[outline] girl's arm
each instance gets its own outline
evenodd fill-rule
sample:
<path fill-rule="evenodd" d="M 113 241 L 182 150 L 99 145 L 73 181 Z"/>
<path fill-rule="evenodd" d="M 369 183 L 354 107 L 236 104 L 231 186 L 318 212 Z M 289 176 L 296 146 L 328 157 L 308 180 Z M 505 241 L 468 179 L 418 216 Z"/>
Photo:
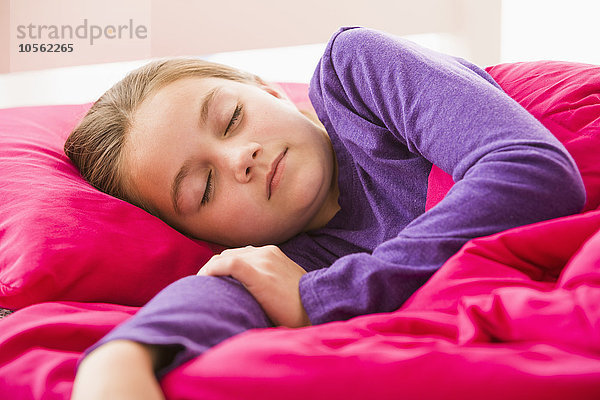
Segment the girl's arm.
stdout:
<path fill-rule="evenodd" d="M 117 364 L 116 360 L 122 358 L 114 349 L 124 346 L 137 356 L 126 362 L 133 362 L 142 367 L 139 377 L 149 370 L 161 377 L 174 368 L 197 356 L 226 339 L 252 328 L 263 328 L 274 326 L 257 302 L 241 283 L 231 278 L 221 278 L 206 276 L 190 276 L 179 280 L 168 286 L 160 292 L 135 315 L 114 329 L 92 347 L 88 349 L 79 365 L 77 380 L 88 381 L 91 371 L 99 376 L 102 370 L 109 376 L 114 375 L 110 365 Z M 115 387 L 109 380 L 106 387 Z M 126 346 L 133 343 L 138 347 Z M 153 365 L 148 365 L 149 359 Z"/>
<path fill-rule="evenodd" d="M 403 148 L 420 155 L 450 174 L 456 183 L 444 199 L 437 206 L 413 220 L 393 238 L 378 245 L 372 253 L 357 253 L 340 258 L 329 267 L 308 273 L 300 279 L 300 292 L 303 305 L 313 324 L 350 318 L 362 314 L 395 310 L 468 240 L 518 226 L 579 212 L 585 203 L 584 187 L 575 163 L 561 143 L 527 111 L 503 92 L 488 74 L 480 68 L 463 60 L 437 53 L 390 35 L 364 28 L 343 28 L 331 39 L 311 81 L 310 97 L 320 119 L 328 130 L 339 136 L 363 175 L 375 173 L 370 164 L 372 158 L 396 148 L 400 156 Z M 396 176 L 396 184 L 402 185 L 402 176 Z"/>

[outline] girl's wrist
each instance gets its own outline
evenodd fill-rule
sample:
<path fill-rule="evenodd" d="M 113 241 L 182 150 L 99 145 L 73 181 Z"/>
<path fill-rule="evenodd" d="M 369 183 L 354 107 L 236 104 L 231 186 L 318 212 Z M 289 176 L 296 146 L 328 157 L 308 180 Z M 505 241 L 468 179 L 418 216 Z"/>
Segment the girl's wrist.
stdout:
<path fill-rule="evenodd" d="M 169 350 L 173 347 L 154 345 L 149 345 L 129 340 L 119 340 L 110 341 L 92 351 L 81 363 L 80 368 L 87 363 L 114 365 L 118 363 L 122 365 L 127 364 L 135 364 L 138 368 L 143 366 L 148 368 L 153 372 L 170 362 L 173 356 L 174 352 Z"/>
<path fill-rule="evenodd" d="M 116 365 L 113 363 L 134 363 L 138 366 L 147 365 L 151 370 L 154 363 L 154 358 L 149 347 L 133 341 L 127 340 L 115 340 L 106 343 L 93 350 L 82 362 L 80 367 L 84 367 L 88 364 L 101 364 Z"/>

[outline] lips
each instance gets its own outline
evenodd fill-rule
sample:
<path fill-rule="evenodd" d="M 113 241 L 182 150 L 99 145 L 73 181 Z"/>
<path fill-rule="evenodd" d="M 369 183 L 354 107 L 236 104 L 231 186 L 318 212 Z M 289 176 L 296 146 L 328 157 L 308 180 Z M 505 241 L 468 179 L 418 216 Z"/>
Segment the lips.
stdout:
<path fill-rule="evenodd" d="M 287 148 L 277 156 L 271 165 L 270 169 L 267 175 L 266 182 L 266 186 L 267 198 L 270 199 L 273 190 L 279 183 L 284 166 L 285 162 L 281 163 L 286 154 L 288 149 Z"/>

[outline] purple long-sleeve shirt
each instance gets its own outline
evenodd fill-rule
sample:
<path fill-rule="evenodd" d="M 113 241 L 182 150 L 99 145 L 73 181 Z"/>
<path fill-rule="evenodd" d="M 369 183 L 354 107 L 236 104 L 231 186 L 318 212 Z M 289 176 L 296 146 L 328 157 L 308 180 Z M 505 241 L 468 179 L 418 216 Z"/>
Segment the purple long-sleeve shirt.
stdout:
<path fill-rule="evenodd" d="M 317 114 L 330 136 L 338 163 L 341 209 L 324 228 L 302 234 L 279 246 L 288 256 L 308 271 L 299 282 L 302 302 L 313 325 L 363 314 L 395 310 L 469 239 L 495 233 L 509 228 L 578 212 L 584 205 L 585 191 L 578 170 L 564 147 L 529 113 L 506 95 L 485 71 L 466 61 L 432 51 L 396 37 L 367 28 L 341 28 L 331 38 L 311 80 L 309 96 Z M 248 329 L 273 326 L 261 307 L 241 284 L 231 278 L 193 276 L 182 279 L 165 288 L 136 315 L 112 331 L 91 349 L 111 340 L 128 339 L 148 344 L 171 345 L 179 351 L 163 373 L 200 354 L 221 341 Z M 428 175 L 433 163 L 451 174 L 456 184 L 436 207 L 425 213 Z"/>

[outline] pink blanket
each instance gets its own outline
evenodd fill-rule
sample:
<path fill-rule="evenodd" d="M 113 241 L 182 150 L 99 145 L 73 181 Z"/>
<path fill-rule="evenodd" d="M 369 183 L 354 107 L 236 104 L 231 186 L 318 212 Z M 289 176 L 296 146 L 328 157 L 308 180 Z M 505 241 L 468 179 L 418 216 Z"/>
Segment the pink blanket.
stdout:
<path fill-rule="evenodd" d="M 588 195 L 585 213 L 518 228 L 469 242 L 453 257 L 398 311 L 295 330 L 281 328 L 250 331 L 229 340 L 168 374 L 161 383 L 168 399 L 365 399 L 388 398 L 428 399 L 600 399 L 600 192 L 600 75 L 596 75 L 593 98 L 576 104 L 583 113 L 575 120 L 575 102 L 563 101 L 558 109 L 536 108 L 549 92 L 564 87 L 557 83 L 545 91 L 508 92 L 557 134 L 574 156 L 583 175 Z M 65 399 L 69 397 L 79 354 L 114 326 L 136 312 L 138 308 L 112 304 L 66 302 L 48 302 L 25 307 L 0 321 L 0 399 Z M 433 171 L 430 189 L 441 197 L 451 183 L 438 171 Z M 489 71 L 506 90 L 515 79 L 500 66 Z M 577 85 L 567 93 L 590 91 L 590 86 Z M 575 130 L 575 124 L 586 131 Z"/>
<path fill-rule="evenodd" d="M 473 241 L 454 257 L 399 311 L 294 331 L 278 330 L 250 332 L 233 339 L 168 376 L 163 383 L 165 391 L 174 398 L 223 399 L 249 398 L 322 399 L 340 398 L 491 399 L 600 399 L 600 211 L 512 230 L 492 237 Z"/>
<path fill-rule="evenodd" d="M 350 321 L 333 323 L 298 330 L 274 329 L 252 331 L 235 337 L 167 375 L 162 384 L 167 396 L 172 399 L 236 399 L 247 398 L 299 399 L 364 398 L 475 399 L 597 399 L 600 395 L 600 210 L 519 228 L 470 242 L 397 312 L 360 317 Z M 115 305 L 59 302 L 34 305 L 19 311 L 0 322 L 0 397 L 8 399 L 66 399 L 69 395 L 79 354 L 115 325 L 135 312 L 136 308 Z"/>

